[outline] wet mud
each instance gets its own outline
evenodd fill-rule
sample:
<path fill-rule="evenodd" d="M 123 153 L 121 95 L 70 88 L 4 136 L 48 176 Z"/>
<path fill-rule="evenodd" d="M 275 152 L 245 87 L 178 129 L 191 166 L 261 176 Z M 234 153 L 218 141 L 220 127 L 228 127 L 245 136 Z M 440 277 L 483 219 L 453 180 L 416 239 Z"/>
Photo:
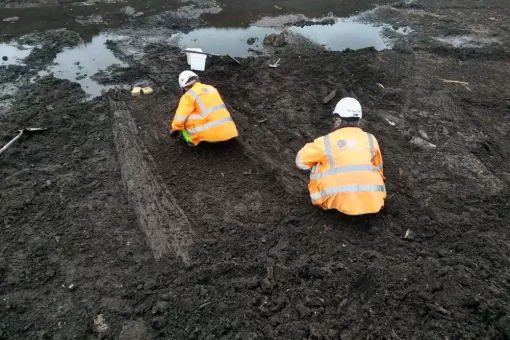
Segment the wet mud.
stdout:
<path fill-rule="evenodd" d="M 185 55 L 166 41 L 141 39 L 144 33 L 108 45 L 114 55 L 129 66 L 108 68 L 94 77 L 105 85 L 144 81 L 155 89 L 154 95 L 131 97 L 128 90 L 116 89 L 91 100 L 80 84 L 48 75 L 33 78 L 54 53 L 80 43 L 71 33 L 55 39 L 50 35 L 38 41 L 46 55 L 26 59 L 27 65 L 0 66 L 1 104 L 0 139 L 4 145 L 23 127 L 51 127 L 49 131 L 25 136 L 0 157 L 0 322 L 0 339 L 375 339 L 508 339 L 510 335 L 509 144 L 508 31 L 505 25 L 510 13 L 494 0 L 481 8 L 477 1 L 448 2 L 422 0 L 392 4 L 364 14 L 364 20 L 411 28 L 411 33 L 397 37 L 394 48 L 327 51 L 316 45 L 289 45 L 268 56 L 241 58 L 242 67 L 225 58 L 210 58 L 201 80 L 218 88 L 238 127 L 241 137 L 227 145 L 201 145 L 194 149 L 169 136 L 167 123 L 180 95 L 175 79 L 187 67 Z M 343 96 L 355 96 L 364 104 L 364 129 L 376 136 L 382 149 L 389 198 L 386 208 L 379 215 L 351 218 L 312 207 L 306 192 L 307 174 L 296 171 L 293 158 L 302 145 L 330 131 L 332 107 Z M 170 16 L 147 17 L 136 24 L 158 33 L 194 26 L 199 20 L 172 22 Z M 444 37 L 475 37 L 476 45 L 454 45 Z M 327 105 L 322 102 L 334 89 L 338 93 Z M 277 57 L 282 59 L 278 68 L 267 67 Z M 132 23 L 118 31 L 130 32 Z"/>

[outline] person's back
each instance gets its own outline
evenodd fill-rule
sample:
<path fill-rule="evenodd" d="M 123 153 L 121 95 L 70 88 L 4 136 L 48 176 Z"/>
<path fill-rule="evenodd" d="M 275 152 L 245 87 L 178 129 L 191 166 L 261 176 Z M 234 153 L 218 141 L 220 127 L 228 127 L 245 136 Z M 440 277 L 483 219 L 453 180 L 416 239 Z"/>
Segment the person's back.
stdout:
<path fill-rule="evenodd" d="M 172 131 L 177 131 L 182 130 L 185 139 L 195 145 L 199 144 L 201 141 L 212 142 L 217 142 L 229 140 L 238 136 L 238 131 L 218 91 L 212 86 L 200 83 L 195 75 L 189 71 L 185 71 L 184 74 L 191 77 L 186 79 L 182 86 L 185 92 L 180 101 L 172 125 Z"/>
<path fill-rule="evenodd" d="M 361 130 L 356 124 L 344 123 L 338 125 L 337 130 L 304 146 L 297 155 L 296 162 L 297 166 L 302 169 L 311 169 L 310 181 L 308 186 L 312 203 L 326 209 L 336 209 L 343 213 L 350 215 L 359 215 L 379 212 L 384 205 L 386 194 L 384 182 L 382 158 L 378 143 L 374 136 Z M 345 120 L 352 117 L 344 117 Z"/>

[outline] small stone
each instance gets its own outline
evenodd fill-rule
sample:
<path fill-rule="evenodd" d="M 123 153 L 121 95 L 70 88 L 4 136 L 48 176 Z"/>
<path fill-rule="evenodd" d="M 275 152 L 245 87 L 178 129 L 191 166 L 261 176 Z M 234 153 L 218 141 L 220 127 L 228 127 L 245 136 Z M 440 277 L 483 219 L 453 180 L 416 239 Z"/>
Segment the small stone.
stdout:
<path fill-rule="evenodd" d="M 93 318 L 93 328 L 94 332 L 100 334 L 98 335 L 102 336 L 108 333 L 110 329 L 105 320 L 102 314 L 98 314 L 97 316 Z"/>
<path fill-rule="evenodd" d="M 3 61 L 7 61 L 8 59 L 8 57 L 7 56 L 3 56 L 2 59 Z"/>
<path fill-rule="evenodd" d="M 301 303 L 296 305 L 296 309 L 300 318 L 304 318 L 308 317 L 312 314 L 311 310 L 302 304 Z"/>
<path fill-rule="evenodd" d="M 46 271 L 46 276 L 50 278 L 54 277 L 56 273 L 55 270 L 49 269 L 51 270 Z"/>
<path fill-rule="evenodd" d="M 9 17 L 2 20 L 4 22 L 11 22 L 11 23 L 15 22 L 19 20 L 19 17 L 17 16 L 13 16 L 15 17 Z"/>
<path fill-rule="evenodd" d="M 274 279 L 274 269 L 271 265 L 271 267 L 267 267 L 267 278 L 271 280 Z"/>
<path fill-rule="evenodd" d="M 342 300 L 339 305 L 339 309 L 343 309 L 346 305 L 347 307 L 348 301 L 348 299 L 346 298 Z"/>
<path fill-rule="evenodd" d="M 141 284 L 140 283 L 137 287 L 137 290 L 142 290 L 143 289 L 143 285 Z"/>
<path fill-rule="evenodd" d="M 437 147 L 436 145 L 429 142 L 419 137 L 413 136 L 410 142 L 410 143 L 424 149 L 433 149 Z"/>
<path fill-rule="evenodd" d="M 277 34 L 273 33 L 274 34 L 270 34 L 264 38 L 263 44 L 266 45 L 271 45 L 274 47 L 280 47 L 285 45 L 286 43 L 286 41 L 284 33 Z"/>
<path fill-rule="evenodd" d="M 416 234 L 412 231 L 409 229 L 408 229 L 405 234 L 403 238 L 406 240 L 410 241 L 414 241 L 416 238 Z"/>
<path fill-rule="evenodd" d="M 336 96 L 337 90 L 334 90 L 327 95 L 329 96 L 326 96 L 323 100 L 323 104 L 327 104 Z"/>
<path fill-rule="evenodd" d="M 118 11 L 121 13 L 128 16 L 133 16 L 136 12 L 136 11 L 133 7 L 129 6 L 127 6 L 122 8 Z"/>
<path fill-rule="evenodd" d="M 247 41 L 248 46 L 249 45 L 253 45 L 257 40 L 256 38 L 252 37 L 253 38 L 249 38 Z"/>
<path fill-rule="evenodd" d="M 161 295 L 161 299 L 165 301 L 169 301 L 172 297 L 173 296 L 169 293 L 165 293 Z"/>
<path fill-rule="evenodd" d="M 429 140 L 430 139 L 427 133 L 422 129 L 420 129 L 419 132 L 422 137 L 427 140 Z"/>
<path fill-rule="evenodd" d="M 152 324 L 153 328 L 158 329 L 160 329 L 167 325 L 168 322 L 166 318 L 159 316 L 152 318 Z"/>
<path fill-rule="evenodd" d="M 252 174 L 252 170 L 250 169 L 242 173 L 245 175 L 247 175 L 247 176 Z"/>
<path fill-rule="evenodd" d="M 265 293 L 269 294 L 270 293 L 273 291 L 273 284 L 268 278 L 264 278 L 266 279 L 261 280 L 260 285 L 262 292 Z"/>

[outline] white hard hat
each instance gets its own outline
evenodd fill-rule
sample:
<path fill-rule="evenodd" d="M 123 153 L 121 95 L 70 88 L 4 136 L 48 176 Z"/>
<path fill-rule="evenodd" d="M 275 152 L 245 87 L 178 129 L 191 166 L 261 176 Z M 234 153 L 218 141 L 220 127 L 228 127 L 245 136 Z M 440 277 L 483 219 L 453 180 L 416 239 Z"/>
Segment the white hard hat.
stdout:
<path fill-rule="evenodd" d="M 198 75 L 191 71 L 187 70 L 188 71 L 184 71 L 180 74 L 178 79 L 180 87 L 183 88 L 188 87 L 186 86 L 192 85 L 195 81 L 196 83 L 196 79 L 191 79 L 194 78 L 198 78 Z"/>
<path fill-rule="evenodd" d="M 360 103 L 355 98 L 347 97 L 340 100 L 336 106 L 333 114 L 339 115 L 342 118 L 362 118 L 362 108 Z"/>

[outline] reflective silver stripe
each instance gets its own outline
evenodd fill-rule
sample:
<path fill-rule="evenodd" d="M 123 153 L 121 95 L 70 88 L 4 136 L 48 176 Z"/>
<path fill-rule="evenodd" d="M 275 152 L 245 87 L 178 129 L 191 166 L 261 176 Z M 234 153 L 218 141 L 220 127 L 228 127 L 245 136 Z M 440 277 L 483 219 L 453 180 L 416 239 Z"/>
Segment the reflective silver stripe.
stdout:
<path fill-rule="evenodd" d="M 226 108 L 225 104 L 221 104 L 208 108 L 206 106 L 202 100 L 196 92 L 192 90 L 188 90 L 187 93 L 191 95 L 197 102 L 201 109 L 201 113 L 199 114 L 193 114 L 188 117 L 188 119 L 197 119 L 202 118 L 217 110 L 225 109 Z"/>
<path fill-rule="evenodd" d="M 185 120 L 186 122 L 186 117 L 177 115 L 175 116 L 175 120 L 184 122 Z"/>
<path fill-rule="evenodd" d="M 202 112 L 199 114 L 193 114 L 188 117 L 188 119 L 199 119 L 205 117 L 211 113 L 215 111 L 221 110 L 226 108 L 225 104 L 219 104 L 221 105 L 217 105 L 205 110 L 202 109 Z"/>
<path fill-rule="evenodd" d="M 309 179 L 312 179 L 317 180 L 327 176 L 348 172 L 363 171 L 374 171 L 378 172 L 380 167 L 376 167 L 368 164 L 361 164 L 359 165 L 350 165 L 339 167 L 336 168 L 331 170 L 316 174 L 312 174 Z"/>
<path fill-rule="evenodd" d="M 189 94 L 196 100 L 200 107 L 202 112 L 205 112 L 207 109 L 205 105 L 202 100 L 196 92 L 192 90 L 188 90 L 187 93 Z"/>
<path fill-rule="evenodd" d="M 312 200 L 316 200 L 321 198 L 325 196 L 331 195 L 336 193 L 351 192 L 372 192 L 370 191 L 379 192 L 386 192 L 384 185 L 370 184 L 352 184 L 346 185 L 338 186 L 326 189 L 310 195 Z"/>
<path fill-rule="evenodd" d="M 334 168 L 334 164 L 333 157 L 332 153 L 330 140 L 329 135 L 326 135 L 324 138 L 325 147 L 326 155 L 327 156 L 330 168 L 330 169 Z"/>
<path fill-rule="evenodd" d="M 296 157 L 296 164 L 300 169 L 304 170 L 308 170 L 311 168 L 300 161 L 302 160 L 300 160 L 298 154 Z"/>
<path fill-rule="evenodd" d="M 375 156 L 375 149 L 374 145 L 373 136 L 371 134 L 367 133 L 368 138 L 369 142 L 371 157 L 372 162 Z"/>
<path fill-rule="evenodd" d="M 233 120 L 232 119 L 231 117 L 225 117 L 208 123 L 201 126 L 197 127 L 193 129 L 188 129 L 188 132 L 191 134 L 203 131 L 211 128 L 216 126 Z"/>

